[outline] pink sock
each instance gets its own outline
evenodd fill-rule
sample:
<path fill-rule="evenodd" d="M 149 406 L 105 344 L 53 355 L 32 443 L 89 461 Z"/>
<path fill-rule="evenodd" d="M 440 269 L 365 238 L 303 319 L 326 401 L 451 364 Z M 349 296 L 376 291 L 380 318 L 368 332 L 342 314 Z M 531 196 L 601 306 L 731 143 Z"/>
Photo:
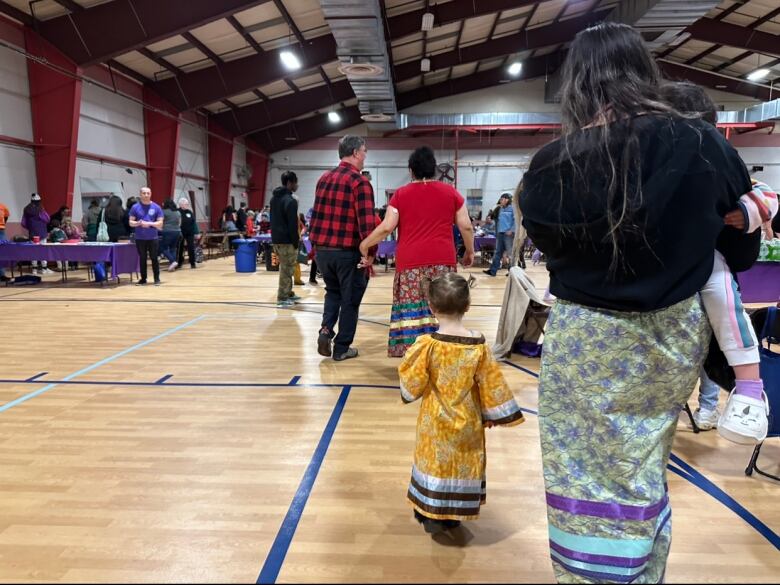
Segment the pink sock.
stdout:
<path fill-rule="evenodd" d="M 752 397 L 758 400 L 762 400 L 762 392 L 764 388 L 762 380 L 744 380 L 736 379 L 736 388 L 735 393 L 741 395 Z"/>

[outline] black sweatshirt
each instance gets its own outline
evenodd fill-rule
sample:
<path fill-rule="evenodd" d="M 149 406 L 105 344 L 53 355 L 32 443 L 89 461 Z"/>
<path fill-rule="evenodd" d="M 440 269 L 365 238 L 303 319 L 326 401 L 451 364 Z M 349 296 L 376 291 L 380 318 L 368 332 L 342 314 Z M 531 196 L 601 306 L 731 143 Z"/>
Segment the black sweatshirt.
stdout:
<path fill-rule="evenodd" d="M 271 219 L 271 229 L 272 243 L 277 244 L 291 244 L 297 247 L 299 243 L 298 220 L 298 203 L 293 197 L 292 192 L 285 187 L 277 187 L 273 192 L 273 194 L 270 205 Z"/>
<path fill-rule="evenodd" d="M 744 235 L 732 228 L 724 228 L 723 215 L 736 208 L 739 197 L 751 189 L 748 172 L 736 151 L 714 127 L 704 122 L 648 114 L 610 125 L 611 151 L 617 162 L 627 148 L 627 129 L 631 123 L 638 132 L 641 167 L 641 199 L 633 197 L 631 220 L 619 233 L 619 262 L 616 271 L 610 269 L 613 252 L 606 215 L 608 186 L 611 173 L 606 154 L 599 142 L 600 128 L 585 129 L 575 134 L 569 152 L 583 173 L 575 173 L 570 164 L 558 162 L 563 143 L 558 139 L 537 152 L 525 177 L 520 202 L 524 225 L 535 245 L 548 256 L 550 290 L 556 297 L 592 307 L 625 311 L 649 311 L 667 307 L 692 296 L 702 288 L 712 272 L 716 244 L 732 270 L 744 270 L 754 262 L 758 251 L 754 235 Z M 636 173 L 629 181 L 637 185 Z"/>

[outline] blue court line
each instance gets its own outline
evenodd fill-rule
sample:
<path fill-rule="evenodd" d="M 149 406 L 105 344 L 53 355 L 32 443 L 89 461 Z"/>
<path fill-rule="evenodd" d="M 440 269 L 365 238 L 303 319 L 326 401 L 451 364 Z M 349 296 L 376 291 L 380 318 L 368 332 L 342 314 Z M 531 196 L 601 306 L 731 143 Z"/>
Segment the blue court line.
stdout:
<path fill-rule="evenodd" d="M 47 372 L 41 372 L 31 377 L 26 379 L 25 382 L 32 382 L 41 377 L 49 373 Z"/>
<path fill-rule="evenodd" d="M 301 378 L 301 376 L 295 376 L 290 380 L 289 385 L 292 386 L 296 386 L 300 380 Z"/>
<path fill-rule="evenodd" d="M 689 481 L 729 508 L 765 538 L 778 550 L 780 550 L 780 536 L 746 509 L 738 502 L 678 456 L 672 453 L 669 459 L 678 466 L 691 477 L 683 476 Z M 680 475 L 670 464 L 668 468 Z"/>
<path fill-rule="evenodd" d="M 37 385 L 41 383 L 72 385 L 116 386 L 157 387 L 189 387 L 222 388 L 287 388 L 291 387 L 300 388 L 344 388 L 344 383 L 317 383 L 291 384 L 290 382 L 280 383 L 234 382 L 187 382 L 181 381 L 171 382 L 164 377 L 165 381 L 146 382 L 111 380 L 71 380 L 67 379 L 59 380 L 38 380 L 30 382 L 26 379 L 0 379 L 0 384 L 33 384 Z M 361 388 L 399 390 L 399 386 L 386 385 L 352 384 L 351 388 Z"/>
<path fill-rule="evenodd" d="M 681 477 L 711 496 L 732 511 L 760 534 L 776 548 L 780 551 L 780 536 L 733 498 L 698 471 L 672 452 L 670 458 L 670 462 L 666 468 Z M 503 361 L 503 363 L 521 370 L 538 379 L 539 374 L 508 361 Z"/>
<path fill-rule="evenodd" d="M 262 584 L 275 584 L 313 486 L 350 393 L 352 386 L 344 386 L 309 464 L 304 474 L 299 486 L 258 577 L 255 583 Z"/>
<path fill-rule="evenodd" d="M 159 379 L 154 383 L 157 385 L 161 385 L 167 380 L 173 377 L 173 374 L 167 374 Z"/>
<path fill-rule="evenodd" d="M 181 330 L 199 321 L 205 317 L 201 316 L 164 332 L 151 338 L 130 347 L 65 377 L 62 382 L 51 382 L 42 388 L 22 396 L 12 401 L 0 406 L 0 412 L 6 411 L 24 402 L 51 390 L 56 387 L 59 383 L 66 383 L 81 375 L 82 375 L 156 341 Z"/>

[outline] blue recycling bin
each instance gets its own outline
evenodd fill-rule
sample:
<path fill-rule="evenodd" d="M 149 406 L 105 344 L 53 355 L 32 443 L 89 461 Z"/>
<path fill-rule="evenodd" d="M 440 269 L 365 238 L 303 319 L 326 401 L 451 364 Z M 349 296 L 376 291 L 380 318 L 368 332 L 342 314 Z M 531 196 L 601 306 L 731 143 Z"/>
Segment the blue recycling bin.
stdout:
<path fill-rule="evenodd" d="M 243 273 L 251 273 L 256 272 L 256 263 L 258 248 L 258 242 L 253 239 L 235 239 L 232 243 L 236 246 L 235 259 L 235 264 L 236 272 Z"/>

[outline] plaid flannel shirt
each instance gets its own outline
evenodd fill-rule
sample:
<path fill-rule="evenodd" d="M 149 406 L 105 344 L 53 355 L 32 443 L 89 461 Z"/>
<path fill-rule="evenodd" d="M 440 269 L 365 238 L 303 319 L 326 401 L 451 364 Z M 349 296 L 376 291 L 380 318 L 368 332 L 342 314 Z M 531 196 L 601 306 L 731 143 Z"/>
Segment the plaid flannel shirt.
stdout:
<path fill-rule="evenodd" d="M 357 249 L 361 241 L 371 234 L 378 224 L 374 206 L 373 188 L 367 178 L 362 175 L 357 168 L 347 162 L 341 162 L 337 168 L 324 174 L 317 183 L 314 206 L 310 226 L 309 240 L 315 245 L 324 247 Z"/>

